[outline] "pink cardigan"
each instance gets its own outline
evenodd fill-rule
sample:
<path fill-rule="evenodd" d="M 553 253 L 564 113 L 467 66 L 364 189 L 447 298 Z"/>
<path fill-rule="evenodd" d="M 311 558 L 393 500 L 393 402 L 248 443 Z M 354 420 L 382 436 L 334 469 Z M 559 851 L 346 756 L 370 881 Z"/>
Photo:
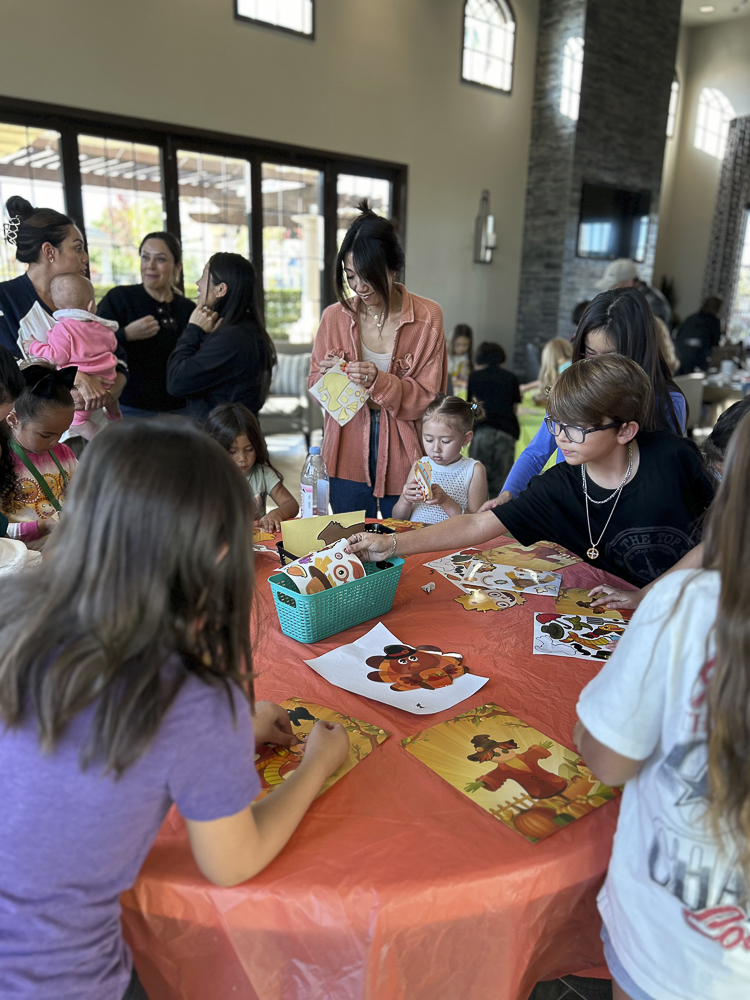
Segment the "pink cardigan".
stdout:
<path fill-rule="evenodd" d="M 412 294 L 399 284 L 402 295 L 401 315 L 394 342 L 389 371 L 379 372 L 369 394 L 382 408 L 379 451 L 375 484 L 371 483 L 368 466 L 370 421 L 370 408 L 365 406 L 343 428 L 326 413 L 322 454 L 331 476 L 374 485 L 374 496 L 400 495 L 413 462 L 421 456 L 421 417 L 428 404 L 447 386 L 447 363 L 442 311 L 435 302 Z M 353 313 L 337 303 L 324 311 L 313 348 L 308 388 L 320 380 L 320 359 L 343 355 L 347 361 L 362 360 L 357 319 L 358 297 L 352 299 Z"/>

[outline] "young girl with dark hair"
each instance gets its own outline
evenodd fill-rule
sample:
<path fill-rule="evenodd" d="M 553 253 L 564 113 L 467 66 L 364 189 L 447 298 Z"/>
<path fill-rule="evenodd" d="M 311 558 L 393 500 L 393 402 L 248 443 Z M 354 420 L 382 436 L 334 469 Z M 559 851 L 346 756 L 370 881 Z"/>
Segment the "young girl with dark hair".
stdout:
<path fill-rule="evenodd" d="M 242 404 L 222 404 L 211 411 L 204 424 L 205 431 L 226 450 L 246 478 L 255 501 L 255 514 L 263 530 L 276 533 L 281 530 L 281 522 L 296 517 L 300 506 L 283 484 L 283 478 L 271 463 L 266 443 L 256 417 Z M 269 495 L 276 505 L 276 509 L 266 513 L 266 499 Z"/>
<path fill-rule="evenodd" d="M 395 518 L 430 524 L 466 513 L 476 513 L 487 498 L 487 480 L 485 468 L 480 461 L 462 456 L 462 449 L 471 443 L 475 421 L 481 420 L 485 413 L 480 404 L 468 402 L 458 397 L 439 395 L 427 408 L 422 419 L 422 438 L 425 450 L 420 462 L 430 468 L 430 498 L 426 500 L 421 486 L 415 477 L 415 466 L 392 513 Z"/>
<path fill-rule="evenodd" d="M 142 238 L 139 248 L 141 284 L 115 286 L 102 298 L 97 310 L 99 317 L 117 322 L 119 327 L 116 334 L 120 350 L 128 364 L 128 382 L 120 399 L 123 415 L 127 417 L 153 417 L 162 412 L 173 412 L 184 408 L 184 401 L 167 391 L 167 362 L 194 310 L 196 304 L 181 294 L 179 286 L 182 269 L 182 250 L 179 240 L 170 232 L 152 232 Z"/>
<path fill-rule="evenodd" d="M 31 365 L 22 371 L 26 385 L 6 418 L 11 435 L 9 443 L 13 454 L 15 477 L 13 492 L 6 491 L 0 500 L 2 512 L 10 523 L 7 530 L 9 537 L 19 539 L 28 544 L 38 542 L 56 528 L 58 515 L 65 501 L 67 488 L 77 465 L 76 457 L 67 445 L 60 443 L 61 436 L 69 429 L 75 412 L 71 392 L 77 372 L 75 366 L 57 370 L 44 365 Z"/>
<path fill-rule="evenodd" d="M 748 763 L 750 740 L 750 537 L 746 504 L 750 491 L 750 417 L 744 416 L 731 439 L 724 467 L 724 478 L 707 522 L 703 569 L 674 572 L 654 587 L 642 603 L 612 657 L 580 696 L 575 741 L 590 770 L 603 782 L 625 786 L 608 874 L 598 899 L 606 959 L 614 981 L 614 1000 L 705 1000 L 745 1000 L 750 994 L 750 781 Z"/>
<path fill-rule="evenodd" d="M 199 301 L 182 336 L 169 357 L 167 369 L 167 388 L 173 395 L 186 397 L 186 412 L 202 423 L 213 408 L 223 403 L 242 403 L 255 414 L 261 409 L 268 395 L 276 354 L 272 341 L 259 319 L 256 300 L 256 277 L 252 264 L 238 253 L 216 253 L 209 259 L 198 283 Z"/>
<path fill-rule="evenodd" d="M 328 776 L 343 762 L 350 745 L 344 728 L 318 721 L 307 740 L 304 761 L 276 792 L 253 805 L 261 787 L 254 765 L 256 743 L 294 741 L 287 712 L 266 701 L 254 705 L 250 619 L 253 584 L 253 511 L 246 483 L 222 447 L 186 421 L 122 421 L 94 439 L 85 451 L 62 521 L 42 566 L 0 584 L 0 948 L 0 996 L 34 1000 L 68 997 L 84 1000 L 144 999 L 121 928 L 119 895 L 133 884 L 172 803 L 185 818 L 194 858 L 204 876 L 218 885 L 234 886 L 257 874 L 282 850 Z"/>
<path fill-rule="evenodd" d="M 343 427 L 327 413 L 325 417 L 323 456 L 330 475 L 331 506 L 335 513 L 365 509 L 367 517 L 376 517 L 379 505 L 383 517 L 390 517 L 413 463 L 421 452 L 420 419 L 427 405 L 447 386 L 446 350 L 442 312 L 438 304 L 410 293 L 397 279 L 404 267 L 404 254 L 392 222 L 375 214 L 365 199 L 358 207 L 360 212 L 347 231 L 336 259 L 334 280 L 339 302 L 325 309 L 313 347 L 308 389 L 342 357 L 347 361 L 347 377 L 365 389 L 369 402 Z"/>
<path fill-rule="evenodd" d="M 17 341 L 33 339 L 35 332 L 46 333 L 54 324 L 54 306 L 50 293 L 51 280 L 58 274 L 77 273 L 86 276 L 88 272 L 88 258 L 82 233 L 68 216 L 49 208 L 35 208 L 24 198 L 14 195 L 5 203 L 8 217 L 6 241 L 16 248 L 16 258 L 20 263 L 28 265 L 26 272 L 18 277 L 0 284 L 0 341 L 17 358 L 22 357 Z M 80 394 L 78 409 L 98 410 L 113 398 L 118 398 L 126 382 L 123 366 L 119 366 L 113 387 L 108 391 L 97 377 L 78 372 L 75 388 Z"/>
<path fill-rule="evenodd" d="M 652 312 L 643 295 L 633 288 L 618 288 L 598 294 L 587 306 L 580 321 L 573 343 L 573 364 L 584 358 L 604 354 L 620 354 L 633 360 L 647 373 L 654 391 L 654 402 L 646 418 L 645 430 L 668 430 L 684 435 L 687 417 L 685 398 L 675 383 L 662 355 Z M 541 472 L 556 449 L 555 441 L 543 423 L 532 441 L 516 461 L 499 496 L 489 501 L 486 509 L 514 498 L 526 487 L 533 476 Z M 558 451 L 557 462 L 563 461 L 562 453 Z"/>
<path fill-rule="evenodd" d="M 449 345 L 447 361 L 448 371 L 454 393 L 458 390 L 465 391 L 472 368 L 473 342 L 473 332 L 470 325 L 463 323 L 455 325 Z"/>

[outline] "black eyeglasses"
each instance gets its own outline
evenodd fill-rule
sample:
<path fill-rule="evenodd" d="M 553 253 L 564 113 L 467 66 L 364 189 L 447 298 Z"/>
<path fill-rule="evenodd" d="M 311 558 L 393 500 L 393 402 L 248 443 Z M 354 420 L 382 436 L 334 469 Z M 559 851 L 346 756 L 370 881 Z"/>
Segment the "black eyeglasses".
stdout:
<path fill-rule="evenodd" d="M 615 422 L 596 427 L 590 427 L 586 428 L 578 426 L 565 424 L 555 420 L 549 416 L 545 416 L 544 421 L 547 428 L 552 435 L 556 437 L 563 432 L 570 443 L 583 443 L 587 435 L 592 432 L 601 431 L 607 429 L 611 429 L 622 426 L 620 422 Z"/>

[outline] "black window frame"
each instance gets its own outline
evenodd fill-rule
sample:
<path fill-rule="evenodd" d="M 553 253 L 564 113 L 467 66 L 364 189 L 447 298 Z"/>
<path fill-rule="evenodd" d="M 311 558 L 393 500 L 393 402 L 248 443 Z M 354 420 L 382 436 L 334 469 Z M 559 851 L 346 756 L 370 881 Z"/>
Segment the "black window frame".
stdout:
<path fill-rule="evenodd" d="M 161 150 L 162 190 L 166 229 L 179 239 L 181 235 L 177 159 L 177 151 L 199 152 L 245 159 L 251 164 L 251 199 L 252 209 L 248 255 L 258 275 L 259 309 L 264 314 L 261 163 L 268 162 L 321 170 L 323 175 L 324 261 L 321 292 L 321 310 L 336 301 L 333 272 L 337 251 L 336 239 L 338 206 L 337 177 L 339 173 L 386 179 L 392 184 L 391 217 L 406 250 L 406 205 L 408 174 L 407 165 L 223 133 L 0 96 L 0 121 L 15 125 L 53 129 L 60 134 L 61 175 L 67 212 L 85 236 L 81 174 L 79 166 L 78 136 L 83 134 L 156 146 Z"/>
<path fill-rule="evenodd" d="M 459 79 L 461 84 L 482 89 L 497 95 L 512 96 L 515 79 L 516 64 L 515 60 L 516 56 L 517 31 L 518 23 L 511 0 L 506 0 L 514 26 L 513 46 L 511 64 L 511 87 L 507 90 L 473 80 L 468 79 L 463 76 L 463 62 L 465 47 L 466 12 L 469 0 L 463 0 L 462 5 L 461 32 L 461 54 L 459 66 Z"/>
<path fill-rule="evenodd" d="M 315 0 L 310 0 L 312 7 L 312 31 L 308 33 L 273 24 L 270 22 L 256 18 L 252 18 L 246 15 L 240 14 L 238 8 L 239 0 L 233 0 L 234 14 L 234 19 L 238 22 L 267 29 L 273 31 L 278 31 L 291 36 L 311 41 L 315 41 L 316 17 L 316 5 Z"/>

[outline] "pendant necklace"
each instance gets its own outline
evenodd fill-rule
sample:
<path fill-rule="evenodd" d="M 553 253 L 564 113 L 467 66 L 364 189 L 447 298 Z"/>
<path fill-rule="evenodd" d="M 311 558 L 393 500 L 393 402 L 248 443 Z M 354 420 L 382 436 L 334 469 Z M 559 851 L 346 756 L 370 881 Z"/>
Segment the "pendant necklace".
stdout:
<path fill-rule="evenodd" d="M 366 307 L 367 312 L 371 317 L 375 323 L 375 324 L 378 329 L 378 335 L 381 337 L 384 320 L 384 310 L 381 311 L 379 319 L 376 315 L 369 307 Z"/>
<path fill-rule="evenodd" d="M 607 497 L 603 500 L 597 501 L 589 497 L 587 486 L 586 463 L 582 464 L 582 482 L 584 495 L 588 533 L 591 547 L 586 551 L 587 558 L 593 561 L 599 557 L 599 546 L 611 520 L 623 489 L 630 478 L 632 473 L 633 461 L 632 443 L 628 443 L 628 466 L 625 476 L 617 488 Z M 598 539 L 594 542 L 591 529 L 589 510 L 589 500 L 595 504 L 604 504 L 614 499 L 614 503 L 610 514 Z"/>

